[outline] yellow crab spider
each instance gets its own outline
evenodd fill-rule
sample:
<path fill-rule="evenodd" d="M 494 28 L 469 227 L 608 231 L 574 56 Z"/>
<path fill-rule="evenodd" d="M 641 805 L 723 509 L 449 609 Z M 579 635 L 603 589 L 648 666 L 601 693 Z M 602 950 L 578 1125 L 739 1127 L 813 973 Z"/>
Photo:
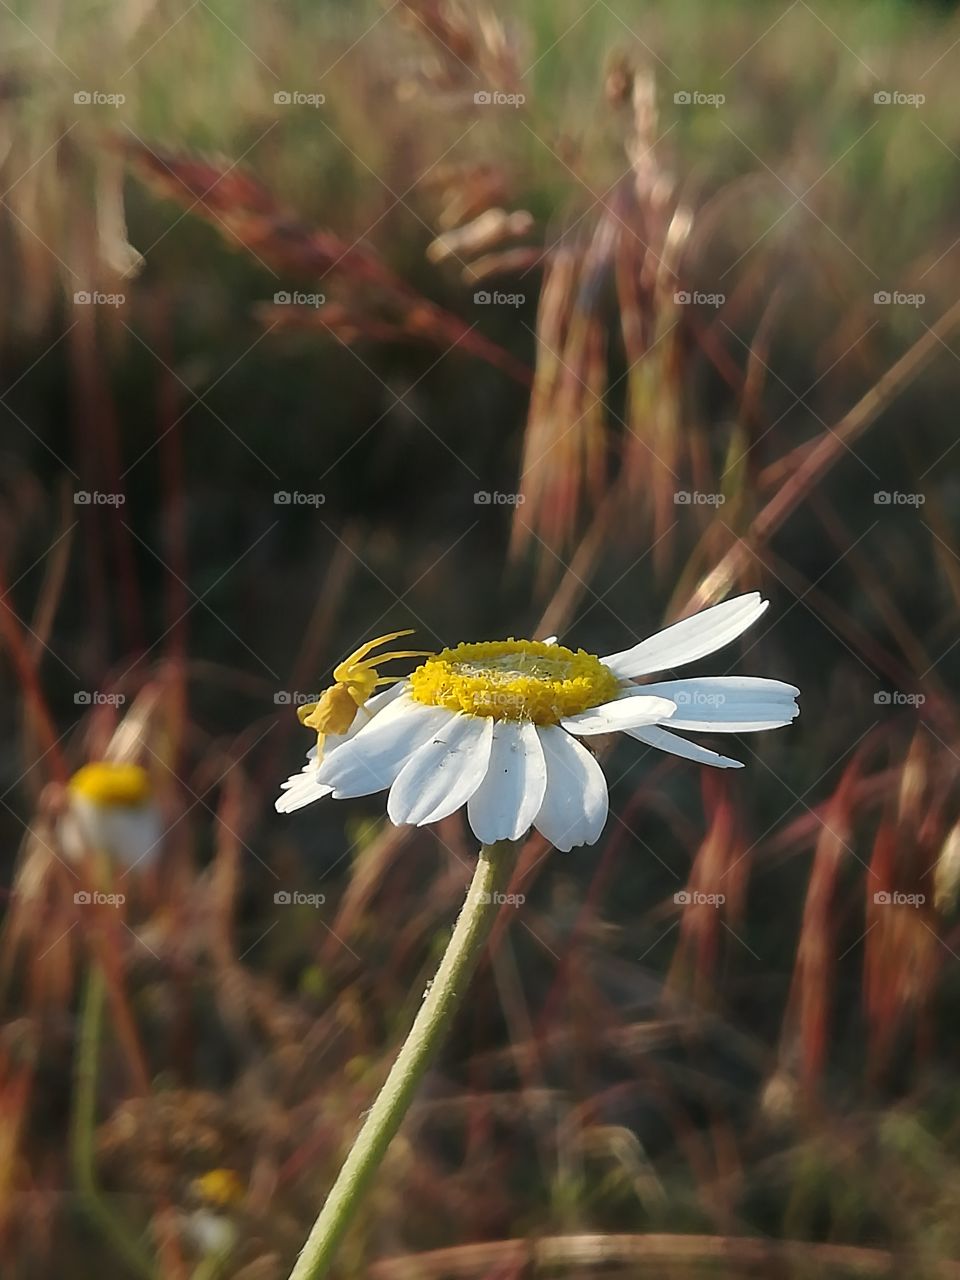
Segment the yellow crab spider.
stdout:
<path fill-rule="evenodd" d="M 402 677 L 379 677 L 376 665 L 394 659 L 431 656 L 430 651 L 392 651 L 372 657 L 367 656 L 374 648 L 413 633 L 412 628 L 384 635 L 363 644 L 333 670 L 335 683 L 322 694 L 318 701 L 298 708 L 298 717 L 302 724 L 317 731 L 318 736 L 317 753 L 321 755 L 326 734 L 344 734 L 349 730 L 357 713 L 378 687 L 393 683 Z"/>

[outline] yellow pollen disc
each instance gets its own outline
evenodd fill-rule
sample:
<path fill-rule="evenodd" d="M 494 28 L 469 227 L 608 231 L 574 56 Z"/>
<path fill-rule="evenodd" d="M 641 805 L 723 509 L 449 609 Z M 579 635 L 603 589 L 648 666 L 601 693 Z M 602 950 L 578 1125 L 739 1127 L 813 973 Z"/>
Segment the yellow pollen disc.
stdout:
<path fill-rule="evenodd" d="M 408 677 L 411 696 L 418 702 L 480 717 L 549 724 L 614 699 L 621 683 L 594 655 L 543 642 L 510 639 L 503 641 L 462 644 L 431 657 Z"/>
<path fill-rule="evenodd" d="M 150 796 L 149 777 L 145 769 L 137 765 L 98 762 L 85 765 L 72 776 L 69 782 L 69 789 L 75 795 L 81 796 L 103 806 L 116 807 L 130 807 L 141 806 L 147 802 Z"/>
<path fill-rule="evenodd" d="M 240 1202 L 244 1197 L 243 1183 L 235 1172 L 228 1168 L 219 1168 L 207 1172 L 194 1180 L 192 1185 L 195 1192 L 205 1200 L 220 1207 L 225 1207 Z"/>

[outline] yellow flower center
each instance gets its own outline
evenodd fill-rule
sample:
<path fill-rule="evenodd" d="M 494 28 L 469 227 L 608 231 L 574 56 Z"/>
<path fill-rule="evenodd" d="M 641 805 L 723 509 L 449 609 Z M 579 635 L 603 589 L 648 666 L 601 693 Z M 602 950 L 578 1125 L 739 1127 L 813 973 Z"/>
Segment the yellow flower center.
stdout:
<path fill-rule="evenodd" d="M 69 789 L 74 795 L 81 796 L 102 806 L 117 807 L 143 806 L 150 797 L 150 783 L 147 771 L 138 765 L 101 762 L 84 765 L 69 780 Z"/>
<path fill-rule="evenodd" d="M 232 1169 L 225 1168 L 211 1170 L 195 1179 L 192 1184 L 194 1191 L 203 1199 L 219 1207 L 225 1207 L 240 1202 L 244 1197 L 244 1189 L 242 1181 Z"/>
<path fill-rule="evenodd" d="M 594 655 L 543 642 L 511 639 L 502 641 L 461 644 L 431 657 L 408 677 L 411 695 L 418 702 L 480 717 L 549 724 L 615 698 L 621 683 Z"/>

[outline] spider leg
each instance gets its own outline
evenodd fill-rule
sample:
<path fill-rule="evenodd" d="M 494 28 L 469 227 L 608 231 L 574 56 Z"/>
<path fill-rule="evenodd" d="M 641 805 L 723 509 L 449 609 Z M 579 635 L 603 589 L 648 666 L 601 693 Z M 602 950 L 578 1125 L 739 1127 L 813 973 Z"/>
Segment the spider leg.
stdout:
<path fill-rule="evenodd" d="M 351 665 L 359 663 L 372 649 L 408 634 L 413 634 L 413 629 L 407 629 L 387 634 L 367 642 L 353 652 L 343 665 Z"/>

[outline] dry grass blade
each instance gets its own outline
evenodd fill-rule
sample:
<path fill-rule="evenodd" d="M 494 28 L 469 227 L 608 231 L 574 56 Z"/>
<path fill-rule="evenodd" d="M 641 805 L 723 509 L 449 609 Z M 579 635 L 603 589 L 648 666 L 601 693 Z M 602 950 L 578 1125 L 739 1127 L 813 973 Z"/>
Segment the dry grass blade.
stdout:
<path fill-rule="evenodd" d="M 448 349 L 454 346 L 493 365 L 524 385 L 530 381 L 530 371 L 510 354 L 416 292 L 371 249 L 358 244 L 348 244 L 331 232 L 309 228 L 283 207 L 261 183 L 237 166 L 212 163 L 156 150 L 124 140 L 123 147 L 135 172 L 158 194 L 209 220 L 214 229 L 279 273 L 315 285 L 330 279 L 329 288 L 345 291 L 338 310 L 319 315 L 314 307 L 279 306 L 264 313 L 272 323 L 308 329 L 340 329 L 354 338 L 370 337 L 376 340 L 416 339 Z"/>
<path fill-rule="evenodd" d="M 572 1268 L 575 1275 L 598 1275 L 612 1267 L 629 1267 L 632 1275 L 690 1275 L 690 1268 L 709 1268 L 712 1273 L 740 1277 L 788 1274 L 795 1268 L 810 1268 L 838 1276 L 889 1277 L 902 1274 L 903 1259 L 883 1250 L 839 1245 L 717 1236 L 651 1234 L 645 1235 L 590 1235 L 546 1237 L 538 1241 L 510 1240 L 473 1244 L 374 1263 L 369 1270 L 372 1280 L 449 1280 L 490 1275 L 491 1270 L 520 1266 L 529 1274 L 563 1274 Z M 960 1279 L 960 1263 L 945 1262 L 934 1265 L 933 1275 L 948 1280 Z"/>

